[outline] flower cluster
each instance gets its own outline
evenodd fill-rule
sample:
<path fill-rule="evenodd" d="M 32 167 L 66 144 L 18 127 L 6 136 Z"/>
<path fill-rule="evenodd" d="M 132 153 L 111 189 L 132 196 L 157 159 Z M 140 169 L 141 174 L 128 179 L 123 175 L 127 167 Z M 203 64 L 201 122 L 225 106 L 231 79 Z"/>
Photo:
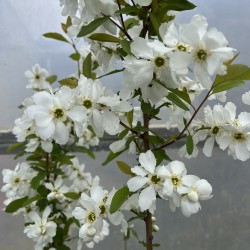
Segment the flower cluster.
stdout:
<path fill-rule="evenodd" d="M 244 80 L 250 80 L 250 68 L 240 64 L 233 64 L 236 57 L 223 33 L 214 28 L 209 28 L 206 18 L 200 15 L 194 15 L 189 23 L 179 24 L 174 20 L 176 12 L 195 8 L 188 0 L 182 5 L 174 1 L 130 0 L 121 1 L 109 0 L 60 0 L 63 16 L 67 16 L 66 22 L 62 24 L 63 35 L 55 33 L 46 33 L 45 37 L 62 41 L 71 45 L 74 51 L 70 56 L 77 64 L 77 70 L 65 78 L 58 81 L 59 85 L 52 85 L 58 79 L 37 64 L 24 73 L 28 81 L 27 88 L 32 88 L 36 92 L 22 103 L 23 115 L 15 121 L 13 132 L 18 142 L 12 149 L 20 148 L 19 156 L 28 155 L 25 162 L 18 164 L 14 170 L 4 169 L 2 192 L 6 193 L 6 212 L 22 214 L 26 223 L 24 233 L 35 242 L 35 249 L 71 249 L 74 239 L 78 238 L 77 249 L 81 250 L 84 245 L 91 248 L 109 234 L 109 223 L 121 226 L 125 241 L 131 236 L 132 227 L 128 222 L 137 219 L 146 221 L 147 231 L 147 248 L 152 249 L 153 231 L 159 230 L 152 217 L 157 208 L 157 199 L 168 200 L 172 212 L 181 207 L 182 213 L 188 217 L 198 212 L 201 208 L 200 201 L 210 199 L 212 195 L 212 187 L 209 182 L 194 175 L 188 175 L 184 163 L 167 155 L 167 148 L 177 142 L 183 143 L 179 151 L 180 156 L 189 158 L 198 156 L 198 143 L 204 141 L 203 153 L 209 158 L 212 154 L 215 144 L 235 159 L 245 161 L 250 158 L 250 113 L 242 112 L 236 116 L 236 105 L 226 100 L 226 91 L 244 84 Z M 120 171 L 131 177 L 122 188 L 108 191 L 100 185 L 100 178 L 85 171 L 85 164 L 79 162 L 75 152 L 85 153 L 94 159 L 93 147 L 98 145 L 105 133 L 119 138 L 109 145 L 111 151 L 103 165 L 108 163 L 126 151 L 138 157 L 138 164 L 131 168 L 126 162 L 116 161 Z M 104 86 L 102 78 L 115 74 L 122 78 L 122 83 L 113 91 Z M 196 118 L 205 101 L 216 100 L 216 104 L 212 107 L 207 105 L 204 109 L 204 119 Z M 250 91 L 241 96 L 244 103 L 250 106 Z M 163 133 L 159 134 L 154 128 L 156 121 L 160 122 Z M 128 218 L 127 212 L 132 212 L 132 217 Z"/>

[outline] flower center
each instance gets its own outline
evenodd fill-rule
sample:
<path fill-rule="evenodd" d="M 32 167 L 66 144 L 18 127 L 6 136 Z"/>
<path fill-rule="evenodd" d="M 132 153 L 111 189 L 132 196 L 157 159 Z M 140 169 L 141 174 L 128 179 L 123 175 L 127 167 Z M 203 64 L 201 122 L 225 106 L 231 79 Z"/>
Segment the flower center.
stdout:
<path fill-rule="evenodd" d="M 85 102 L 84 100 L 82 105 L 88 109 L 92 108 L 93 104 L 91 101 L 92 100 L 85 100 Z"/>
<path fill-rule="evenodd" d="M 89 213 L 87 217 L 88 222 L 92 223 L 96 220 L 96 216 L 95 211 L 94 213 L 93 211 Z"/>
<path fill-rule="evenodd" d="M 162 57 L 159 57 L 155 58 L 154 62 L 157 67 L 162 67 L 165 63 L 165 59 Z"/>
<path fill-rule="evenodd" d="M 187 50 L 187 49 L 184 45 L 180 44 L 177 46 L 177 49 L 182 52 L 186 52 Z"/>
<path fill-rule="evenodd" d="M 101 211 L 100 214 L 103 215 L 104 215 L 106 211 L 106 207 L 103 203 L 103 205 L 100 205 L 99 207 Z"/>
<path fill-rule="evenodd" d="M 54 117 L 57 119 L 59 119 L 63 117 L 64 115 L 64 111 L 62 109 L 58 108 L 54 110 Z"/>
<path fill-rule="evenodd" d="M 20 178 L 17 177 L 14 182 L 17 184 L 20 182 Z"/>
<path fill-rule="evenodd" d="M 242 133 L 236 133 L 235 135 L 234 133 L 234 138 L 239 141 L 244 141 L 245 139 L 245 135 Z"/>
<path fill-rule="evenodd" d="M 171 179 L 173 186 L 178 187 L 176 186 L 180 185 L 181 181 L 181 179 L 176 175 L 172 175 Z"/>
<path fill-rule="evenodd" d="M 35 79 L 39 80 L 40 79 L 40 75 L 35 75 Z"/>
<path fill-rule="evenodd" d="M 197 58 L 201 61 L 202 61 L 206 60 L 207 56 L 207 54 L 205 50 L 201 49 L 198 51 L 197 50 L 196 56 L 197 54 Z"/>
<path fill-rule="evenodd" d="M 155 184 L 157 184 L 162 180 L 158 177 L 157 176 L 157 175 L 153 175 L 151 178 L 151 182 Z"/>
<path fill-rule="evenodd" d="M 219 132 L 219 127 L 215 126 L 212 130 L 212 134 L 216 134 L 215 135 Z"/>

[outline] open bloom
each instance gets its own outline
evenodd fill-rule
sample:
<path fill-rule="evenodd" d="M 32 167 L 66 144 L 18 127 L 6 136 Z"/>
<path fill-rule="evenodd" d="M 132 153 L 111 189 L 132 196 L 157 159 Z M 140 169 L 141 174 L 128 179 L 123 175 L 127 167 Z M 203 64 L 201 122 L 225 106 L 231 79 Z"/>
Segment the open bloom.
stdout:
<path fill-rule="evenodd" d="M 136 166 L 130 170 L 137 176 L 131 178 L 127 183 L 128 187 L 131 192 L 135 192 L 140 190 L 139 201 L 139 207 L 141 211 L 149 210 L 152 213 L 154 213 L 156 206 L 155 207 L 156 197 L 158 193 L 161 197 L 168 192 L 165 185 L 168 183 L 165 182 L 168 172 L 166 166 L 156 166 L 156 160 L 154 154 L 149 150 L 145 153 L 140 153 L 139 160 L 140 166 Z"/>
<path fill-rule="evenodd" d="M 29 213 L 29 217 L 32 223 L 25 227 L 24 232 L 25 233 L 26 233 L 28 237 L 33 239 L 37 244 L 39 246 L 45 246 L 47 243 L 52 242 L 52 238 L 56 235 L 56 228 L 57 226 L 55 222 L 51 221 L 50 222 L 49 216 L 51 212 L 51 211 L 50 207 L 46 207 L 41 217 L 40 217 L 38 213 L 33 211 Z"/>

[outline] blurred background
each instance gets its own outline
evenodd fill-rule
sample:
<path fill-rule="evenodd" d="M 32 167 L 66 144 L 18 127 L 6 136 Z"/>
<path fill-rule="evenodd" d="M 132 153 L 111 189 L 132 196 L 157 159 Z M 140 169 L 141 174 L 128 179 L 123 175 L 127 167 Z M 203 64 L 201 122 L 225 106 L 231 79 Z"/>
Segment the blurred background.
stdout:
<path fill-rule="evenodd" d="M 155 234 L 155 243 L 161 243 L 160 250 L 198 250 L 202 249 L 207 250 L 246 250 L 250 249 L 250 167 L 249 161 L 243 163 L 228 157 L 226 153 L 218 150 L 214 152 L 214 158 L 206 158 L 200 153 L 197 159 L 192 160 L 180 159 L 177 154 L 178 146 L 167 152 L 172 158 L 184 161 L 189 174 L 194 174 L 206 179 L 212 184 L 214 197 L 210 200 L 202 203 L 202 210 L 197 214 L 189 218 L 184 217 L 179 210 L 172 214 L 167 202 L 159 202 L 159 208 L 155 214 L 158 219 L 157 224 L 160 228 L 159 233 Z M 31 95 L 32 91 L 25 88 L 26 82 L 23 72 L 30 69 L 34 64 L 38 63 L 52 74 L 57 74 L 60 79 L 64 78 L 76 71 L 76 64 L 68 57 L 73 51 L 68 44 L 44 38 L 42 34 L 49 32 L 61 32 L 60 23 L 66 20 L 60 15 L 61 9 L 57 0 L 0 0 L 0 118 L 0 169 L 9 168 L 13 170 L 17 162 L 13 159 L 13 155 L 4 154 L 4 148 L 11 139 L 5 132 L 10 131 L 16 118 L 20 117 L 22 113 L 17 107 L 23 100 Z M 236 48 L 240 54 L 237 59 L 238 62 L 250 65 L 250 52 L 249 48 L 250 34 L 250 23 L 249 0 L 230 1 L 226 0 L 217 1 L 213 0 L 207 1 L 196 0 L 190 1 L 199 6 L 194 10 L 185 12 L 176 17 L 180 23 L 189 21 L 193 14 L 199 13 L 206 16 L 210 27 L 215 27 L 224 33 L 229 42 L 230 47 Z M 13 217 L 2 212 L 4 195 L 0 193 L 0 250 L 29 250 L 33 249 L 33 243 L 23 233 L 23 220 L 19 217 Z M 104 149 L 96 152 L 97 161 L 93 161 L 80 154 L 80 159 L 85 162 L 86 168 L 101 176 L 101 183 L 105 188 L 110 190 L 113 186 L 120 187 L 128 181 L 119 172 L 113 163 L 105 167 L 101 166 L 107 154 Z M 123 243 L 119 228 L 115 228 L 111 233 L 110 237 L 93 249 L 98 250 L 123 249 Z M 248 84 L 243 88 L 234 90 L 228 93 L 228 101 L 233 101 L 242 110 L 248 111 L 247 107 L 243 107 L 241 100 L 241 94 L 250 89 Z M 116 90 L 121 84 L 118 78 L 113 78 L 105 81 L 108 86 Z M 143 249 L 134 239 L 128 242 L 128 250 Z M 129 161 L 130 166 L 135 163 L 135 159 L 129 155 L 123 155 L 118 159 Z M 142 240 L 144 237 L 143 225 L 139 223 L 138 227 Z M 0 186 L 2 186 L 2 177 L 0 177 Z"/>

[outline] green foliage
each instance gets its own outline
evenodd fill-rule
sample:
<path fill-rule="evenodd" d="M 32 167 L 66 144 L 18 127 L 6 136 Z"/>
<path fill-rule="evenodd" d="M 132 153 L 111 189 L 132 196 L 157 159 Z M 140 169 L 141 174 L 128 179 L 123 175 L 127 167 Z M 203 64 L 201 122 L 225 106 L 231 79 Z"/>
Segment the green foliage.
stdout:
<path fill-rule="evenodd" d="M 79 61 L 81 57 L 81 55 L 77 52 L 75 53 L 74 53 L 69 56 L 72 60 L 77 61 Z"/>
<path fill-rule="evenodd" d="M 87 25 L 82 26 L 82 27 L 79 33 L 78 32 L 78 37 L 82 37 L 87 35 L 93 32 L 94 31 L 109 19 L 109 17 L 107 16 L 103 16 L 105 17 L 101 17 L 94 20 Z"/>
<path fill-rule="evenodd" d="M 135 15 L 137 15 L 138 11 L 139 10 L 137 6 L 133 6 L 127 5 L 127 6 L 121 9 L 116 11 L 115 13 L 120 14 L 128 14 L 132 16 Z"/>
<path fill-rule="evenodd" d="M 13 144 L 9 146 L 6 150 L 7 153 L 9 153 L 15 150 L 23 148 L 26 144 L 26 142 L 20 142 Z"/>
<path fill-rule="evenodd" d="M 189 111 L 189 109 L 187 105 L 174 93 L 170 93 L 165 97 L 182 109 L 186 111 Z"/>
<path fill-rule="evenodd" d="M 18 209 L 22 208 L 23 203 L 28 200 L 28 199 L 27 195 L 26 197 L 20 198 L 15 200 L 8 204 L 6 208 L 5 207 L 5 212 L 8 213 L 13 213 L 17 211 Z"/>
<path fill-rule="evenodd" d="M 52 84 L 57 80 L 57 76 L 55 75 L 51 75 L 50 77 L 46 78 L 46 82 L 47 81 L 51 84 Z"/>
<path fill-rule="evenodd" d="M 119 210 L 122 205 L 127 199 L 129 197 L 129 193 L 130 193 L 128 188 L 129 187 L 125 186 L 124 187 L 116 191 L 115 195 L 113 197 L 110 207 L 110 213 L 112 214 Z"/>
<path fill-rule="evenodd" d="M 128 128 L 124 129 L 119 135 L 119 139 L 121 140 L 129 133 L 130 129 Z"/>
<path fill-rule="evenodd" d="M 103 78 L 103 77 L 114 74 L 119 73 L 124 71 L 124 67 L 123 69 L 115 70 L 103 75 L 96 78 L 97 79 Z"/>
<path fill-rule="evenodd" d="M 164 149 L 159 149 L 161 150 L 153 151 L 153 152 L 155 156 L 157 163 L 157 165 L 160 165 L 163 160 L 169 161 L 173 161 L 172 160 L 166 153 Z"/>
<path fill-rule="evenodd" d="M 126 163 L 122 161 L 116 161 L 118 167 L 121 171 L 122 172 L 125 174 L 132 176 L 134 176 L 134 174 L 131 170 L 131 167 Z"/>
<path fill-rule="evenodd" d="M 126 40 L 120 40 L 120 43 L 124 52 L 128 55 L 132 55 L 131 48 L 130 46 L 131 44 L 132 43 Z"/>
<path fill-rule="evenodd" d="M 67 20 L 65 24 L 63 23 L 61 23 L 62 30 L 66 33 L 67 33 L 67 29 L 72 25 L 72 21 L 70 15 L 69 17 L 68 15 Z"/>
<path fill-rule="evenodd" d="M 160 24 L 157 18 L 153 13 L 149 13 L 150 18 L 151 22 L 152 25 L 156 35 L 157 35 L 159 40 L 162 41 L 162 39 L 160 35 L 159 30 Z"/>
<path fill-rule="evenodd" d="M 69 42 L 65 37 L 58 33 L 54 32 L 49 32 L 51 33 L 47 33 L 43 34 L 44 37 L 57 40 L 64 42 L 69 43 Z"/>
<path fill-rule="evenodd" d="M 80 198 L 80 194 L 79 193 L 71 192 L 67 192 L 69 193 L 65 193 L 64 196 L 73 200 L 78 200 Z"/>
<path fill-rule="evenodd" d="M 84 72 L 82 72 L 84 76 L 88 78 L 92 78 L 92 58 L 91 51 L 87 56 L 83 62 L 83 67 L 82 71 Z"/>
<path fill-rule="evenodd" d="M 41 181 L 45 179 L 46 175 L 46 172 L 42 171 L 44 172 L 39 172 L 31 181 L 31 187 L 36 190 L 40 184 Z"/>
<path fill-rule="evenodd" d="M 104 166 L 105 166 L 109 163 L 114 159 L 118 157 L 120 155 L 127 150 L 127 148 L 119 152 L 115 153 L 114 154 L 111 150 L 110 152 L 106 159 L 102 164 Z"/>
<path fill-rule="evenodd" d="M 89 39 L 98 41 L 103 42 L 119 43 L 120 43 L 120 39 L 116 37 L 109 34 L 101 33 L 97 33 L 93 34 L 88 37 Z"/>
<path fill-rule="evenodd" d="M 193 153 L 194 145 L 192 136 L 189 134 L 186 138 L 186 150 L 189 155 L 191 155 Z"/>
<path fill-rule="evenodd" d="M 166 6 L 168 9 L 169 10 L 182 11 L 194 9 L 197 6 L 192 3 L 186 0 L 164 0 L 163 2 Z"/>
<path fill-rule="evenodd" d="M 67 86 L 71 88 L 72 89 L 77 87 L 78 86 L 78 82 L 76 78 L 66 78 L 59 81 L 59 83 L 63 86 Z"/>

